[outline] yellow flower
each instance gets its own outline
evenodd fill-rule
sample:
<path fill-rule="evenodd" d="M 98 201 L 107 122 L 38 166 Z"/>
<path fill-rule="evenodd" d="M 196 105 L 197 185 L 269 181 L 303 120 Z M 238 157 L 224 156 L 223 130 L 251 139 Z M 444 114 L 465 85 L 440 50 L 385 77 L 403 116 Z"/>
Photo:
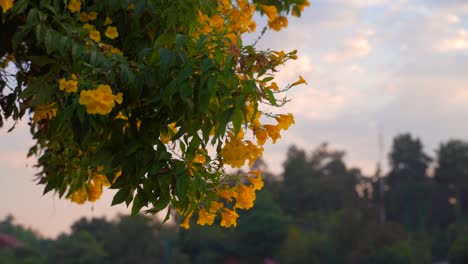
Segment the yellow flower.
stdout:
<path fill-rule="evenodd" d="M 85 187 L 84 186 L 74 192 L 69 196 L 69 199 L 73 202 L 80 204 L 84 204 L 86 202 L 87 196 L 87 192 Z"/>
<path fill-rule="evenodd" d="M 263 129 L 260 128 L 255 130 L 255 137 L 256 135 L 258 145 L 264 145 L 267 139 L 267 131 L 264 129 Z"/>
<path fill-rule="evenodd" d="M 232 201 L 232 198 L 237 196 L 237 193 L 232 190 L 233 189 L 227 188 L 225 188 L 218 192 L 219 197 L 223 198 L 230 202 Z"/>
<path fill-rule="evenodd" d="M 255 177 L 249 177 L 249 181 L 250 181 L 254 190 L 260 190 L 262 189 L 264 185 L 263 181 L 261 177 L 261 171 L 257 171 L 259 170 L 255 171 L 250 171 L 249 174 L 254 174 L 258 177 L 254 178 Z"/>
<path fill-rule="evenodd" d="M 71 0 L 68 5 L 67 7 L 72 13 L 79 12 L 81 8 L 81 1 L 77 0 Z"/>
<path fill-rule="evenodd" d="M 303 0 L 305 1 L 301 4 L 300 4 L 297 6 L 300 11 L 303 11 L 306 6 L 310 6 L 310 2 L 309 4 L 308 0 Z M 296 16 L 300 16 L 299 15 L 295 10 L 294 8 L 292 14 L 292 15 L 298 17 Z"/>
<path fill-rule="evenodd" d="M 51 119 L 54 117 L 55 117 L 57 109 L 55 105 L 55 103 L 49 103 L 51 104 L 41 105 L 34 108 L 34 114 L 32 119 L 34 122 L 38 122 L 41 120 L 47 119 Z"/>
<path fill-rule="evenodd" d="M 192 215 L 192 213 L 188 214 L 180 225 L 182 227 L 186 229 L 189 229 L 190 227 L 190 219 Z"/>
<path fill-rule="evenodd" d="M 88 14 L 85 12 L 81 12 L 79 15 L 79 21 L 85 23 L 83 22 L 88 22 L 89 20 Z"/>
<path fill-rule="evenodd" d="M 299 80 L 290 85 L 290 87 L 296 86 L 302 84 L 307 84 L 305 80 L 302 76 L 299 76 Z"/>
<path fill-rule="evenodd" d="M 87 185 L 88 201 L 93 202 L 98 200 L 102 194 L 102 184 L 100 184 L 100 182 L 91 180 Z"/>
<path fill-rule="evenodd" d="M 176 126 L 176 122 L 174 122 L 168 125 L 168 130 L 160 133 L 160 139 L 163 144 L 167 144 L 171 139 L 177 132 Z"/>
<path fill-rule="evenodd" d="M 91 30 L 89 34 L 89 37 L 94 41 L 98 43 L 99 43 L 101 39 L 100 32 L 96 30 Z"/>
<path fill-rule="evenodd" d="M 3 13 L 5 13 L 14 6 L 13 5 L 14 0 L 0 0 L 0 6 L 2 7 Z"/>
<path fill-rule="evenodd" d="M 197 154 L 199 153 L 195 154 L 195 156 L 192 162 L 194 163 L 198 163 L 202 164 L 206 162 L 206 156 L 201 154 Z"/>
<path fill-rule="evenodd" d="M 206 211 L 206 209 L 202 208 L 198 211 L 199 217 L 197 223 L 197 224 L 202 225 L 202 226 L 206 224 L 208 225 L 212 225 L 216 216 L 216 214 Z"/>
<path fill-rule="evenodd" d="M 86 106 L 87 113 L 92 114 L 98 114 L 105 115 L 111 112 L 113 107 L 114 107 L 116 102 L 120 104 L 122 101 L 120 92 L 118 95 L 114 95 L 110 86 L 108 85 L 99 85 L 96 90 L 82 90 L 80 94 L 79 103 Z"/>
<path fill-rule="evenodd" d="M 281 138 L 280 130 L 278 126 L 270 125 L 264 125 L 264 127 L 266 130 L 268 134 L 268 135 L 272 140 L 275 145 L 277 139 L 280 138 Z"/>
<path fill-rule="evenodd" d="M 123 95 L 120 91 L 115 97 L 115 99 L 114 97 L 116 103 L 118 104 L 122 104 L 123 100 Z"/>
<path fill-rule="evenodd" d="M 108 38 L 113 39 L 117 38 L 119 34 L 118 33 L 117 28 L 113 26 L 108 26 L 105 32 L 105 34 Z"/>
<path fill-rule="evenodd" d="M 282 29 L 280 28 L 287 27 L 288 23 L 288 21 L 286 17 L 284 16 L 279 16 L 274 19 L 269 21 L 268 23 L 269 27 L 276 31 L 278 31 Z"/>
<path fill-rule="evenodd" d="M 95 29 L 95 26 L 88 23 L 85 23 L 83 26 L 83 28 L 90 31 Z"/>
<path fill-rule="evenodd" d="M 279 88 L 276 82 L 272 82 L 268 88 L 273 89 L 271 90 L 278 91 L 279 89 Z"/>
<path fill-rule="evenodd" d="M 123 56 L 123 52 L 119 49 L 114 47 L 113 46 L 110 50 L 111 53 L 118 55 Z"/>
<path fill-rule="evenodd" d="M 245 185 L 241 185 L 236 188 L 237 194 L 235 208 L 245 209 L 249 209 L 253 207 L 254 203 L 254 201 L 256 198 L 255 190 L 251 187 Z"/>
<path fill-rule="evenodd" d="M 209 210 L 211 213 L 215 213 L 219 210 L 224 207 L 223 203 L 219 202 L 212 201 L 210 204 L 210 208 Z"/>
<path fill-rule="evenodd" d="M 262 5 L 261 7 L 263 12 L 266 14 L 269 19 L 270 20 L 274 20 L 277 16 L 277 10 L 275 6 L 271 5 Z"/>
<path fill-rule="evenodd" d="M 251 21 L 251 22 L 248 26 L 248 31 L 250 32 L 254 32 L 256 29 L 256 25 L 255 21 Z"/>
<path fill-rule="evenodd" d="M 103 24 L 104 26 L 111 25 L 113 23 L 111 19 L 107 16 Z"/>
<path fill-rule="evenodd" d="M 91 21 L 95 20 L 97 18 L 98 14 L 97 12 L 93 11 L 92 11 L 88 13 L 88 19 Z"/>
<path fill-rule="evenodd" d="M 295 117 L 291 114 L 283 115 L 285 114 L 279 114 L 279 115 L 276 119 L 278 123 L 277 127 L 278 126 L 281 129 L 286 130 L 288 129 L 290 125 L 295 123 L 294 118 Z"/>
<path fill-rule="evenodd" d="M 236 211 L 228 209 L 229 208 L 224 208 L 222 212 L 221 210 L 221 217 L 222 219 L 220 225 L 227 228 L 231 226 L 237 227 L 237 219 L 239 216 L 236 212 Z"/>
<path fill-rule="evenodd" d="M 74 79 L 72 75 L 72 79 L 71 80 L 67 80 L 64 78 L 60 79 L 59 82 L 59 88 L 60 90 L 64 90 L 65 92 L 70 93 L 77 92 L 78 88 L 78 82 L 76 79 L 76 75 Z"/>

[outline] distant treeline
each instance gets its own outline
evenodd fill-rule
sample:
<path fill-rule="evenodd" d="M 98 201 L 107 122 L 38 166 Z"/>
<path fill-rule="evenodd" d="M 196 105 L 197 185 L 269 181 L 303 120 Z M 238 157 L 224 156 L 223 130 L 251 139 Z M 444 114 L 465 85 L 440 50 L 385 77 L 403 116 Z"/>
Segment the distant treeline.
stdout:
<path fill-rule="evenodd" d="M 468 142 L 461 140 L 450 140 L 440 144 L 433 158 L 425 153 L 421 141 L 407 133 L 395 137 L 389 155 L 389 172 L 384 174 L 377 169 L 375 175 L 363 175 L 358 168 L 348 168 L 344 161 L 345 152 L 331 149 L 326 143 L 309 153 L 295 146 L 289 148 L 281 176 L 268 173 L 266 164 L 260 160 L 254 164 L 255 169 L 263 169 L 264 189 L 258 193 L 255 208 L 242 213 L 236 229 L 226 229 L 218 226 L 202 227 L 192 224 L 191 230 L 184 230 L 173 224 L 163 224 L 154 217 L 142 216 L 122 216 L 111 221 L 103 218 L 81 219 L 74 223 L 69 234 L 63 234 L 55 240 L 44 239 L 35 232 L 14 223 L 13 216 L 0 221 L 0 263 L 77 263 L 89 264 L 150 263 L 314 263 L 328 264 L 355 263 L 373 264 L 468 263 Z"/>

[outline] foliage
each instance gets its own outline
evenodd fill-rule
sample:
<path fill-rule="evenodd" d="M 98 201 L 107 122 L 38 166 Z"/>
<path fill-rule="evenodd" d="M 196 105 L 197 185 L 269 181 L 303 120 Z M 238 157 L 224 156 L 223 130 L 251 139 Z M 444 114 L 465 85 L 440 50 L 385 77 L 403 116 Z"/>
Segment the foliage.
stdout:
<path fill-rule="evenodd" d="M 262 156 L 263 146 L 269 138 L 275 143 L 294 121 L 292 114 L 271 113 L 263 110 L 265 105 L 280 107 L 288 101 L 281 94 L 293 87 L 306 82 L 301 76 L 298 81 L 281 88 L 274 81 L 276 68 L 291 59 L 297 59 L 296 52 L 257 50 L 254 43 L 243 43 L 242 35 L 256 30 L 253 16 L 257 12 L 268 17 L 268 28 L 279 30 L 287 26 L 287 14 L 298 16 L 308 4 L 308 0 L 221 0 L 188 0 L 180 1 L 158 0 L 15 0 L 1 1 L 0 48 L 0 127 L 8 117 L 16 122 L 27 113 L 32 136 L 37 141 L 28 154 L 38 156 L 38 182 L 45 185 L 44 192 L 54 191 L 78 204 L 96 201 L 100 197 L 104 186 L 118 189 L 112 204 L 132 204 L 132 214 L 140 212 L 156 213 L 169 206 L 187 219 L 182 225 L 188 229 L 187 220 L 198 210 L 201 224 L 211 224 L 218 213 L 222 216 L 221 226 L 236 226 L 237 210 L 252 208 L 258 186 L 252 182 L 261 180 L 260 172 L 229 176 L 225 171 L 225 166 L 240 167 Z M 252 184 L 242 184 L 244 178 L 251 180 Z"/>
<path fill-rule="evenodd" d="M 464 235 L 466 236 L 461 237 L 455 241 L 450 249 L 449 257 L 450 261 L 450 263 L 458 264 L 459 263 L 466 263 L 468 260 L 468 249 L 467 251 L 468 245 L 468 236 Z"/>
<path fill-rule="evenodd" d="M 134 217 L 122 216 L 111 221 L 103 218 L 81 219 L 73 223 L 70 235 L 62 235 L 45 247 L 36 242 L 27 242 L 31 247 L 22 251 L 7 249 L 0 251 L 0 263 L 76 263 L 87 259 L 87 263 L 239 263 L 279 262 L 284 263 L 323 263 L 327 264 L 346 263 L 408 263 L 412 264 L 442 262 L 465 263 L 467 251 L 466 240 L 468 215 L 462 210 L 460 217 L 444 219 L 434 213 L 419 215 L 393 204 L 397 200 L 389 199 L 385 208 L 393 208 L 393 217 L 381 224 L 378 215 L 378 202 L 373 198 L 375 191 L 370 190 L 368 195 L 356 195 L 356 185 L 363 184 L 362 177 L 355 169 L 347 169 L 344 152 L 320 145 L 311 155 L 306 155 L 303 149 L 292 147 L 284 164 L 285 171 L 282 177 L 265 172 L 265 191 L 258 194 L 256 206 L 252 210 L 240 212 L 237 230 L 223 228 L 217 225 L 206 227 L 195 226 L 188 231 L 171 224 L 162 225 L 160 220 L 139 215 Z M 33 241 L 42 241 L 36 233 L 15 224 L 10 216 L 0 223 L 0 232 L 10 234 Z M 445 155 L 437 155 L 436 174 L 447 175 L 454 168 L 464 168 L 463 155 Z M 435 190 L 444 190 L 446 182 L 436 177 L 413 175 L 407 170 L 406 175 L 414 181 L 406 191 L 410 193 L 419 190 L 420 186 L 429 182 Z M 412 151 L 413 156 L 401 152 L 396 157 L 408 167 L 420 157 L 423 149 L 421 144 L 418 151 Z M 428 224 L 427 230 L 416 230 L 406 224 L 405 219 L 421 218 Z M 454 210 L 453 205 L 446 202 L 431 204 L 431 212 L 443 212 Z M 394 189 L 408 184 L 408 179 L 398 176 L 390 180 L 390 176 L 386 178 Z M 444 153 L 463 153 L 464 141 L 452 141 L 458 143 L 447 148 Z M 303 196 L 314 197 L 306 201 L 314 206 L 304 206 L 297 202 L 300 196 L 290 190 L 300 190 Z M 410 140 L 398 143 L 398 149 L 410 149 L 417 139 Z M 322 196 L 321 189 L 328 191 L 328 199 L 335 201 L 331 207 L 329 202 L 317 202 Z M 266 170 L 266 165 L 258 161 L 251 170 L 261 169 Z M 441 200 L 448 193 L 436 191 L 431 194 L 436 197 Z M 452 181 L 458 189 L 463 181 Z M 413 205 L 424 204 L 428 201 L 418 200 Z M 292 195 L 294 199 L 284 199 L 283 195 Z M 213 219 L 214 223 L 219 224 L 222 219 Z M 287 184 L 297 184 L 293 188 Z M 443 165 L 450 161 L 450 166 Z M 312 196 L 317 191 L 320 195 Z M 298 185 L 306 185 L 301 189 Z M 22 233 L 31 234 L 26 237 Z M 390 189 L 384 194 L 389 195 Z"/>

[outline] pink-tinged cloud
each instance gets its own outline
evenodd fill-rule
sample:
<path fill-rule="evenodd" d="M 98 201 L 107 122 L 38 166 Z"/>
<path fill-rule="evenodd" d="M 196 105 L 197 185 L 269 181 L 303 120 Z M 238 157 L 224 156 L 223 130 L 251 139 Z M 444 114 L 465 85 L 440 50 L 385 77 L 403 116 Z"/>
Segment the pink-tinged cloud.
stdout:
<path fill-rule="evenodd" d="M 309 121 L 333 121 L 346 105 L 347 101 L 352 98 L 345 98 L 345 94 L 338 94 L 330 91 L 326 91 L 313 88 L 308 88 L 300 91 L 291 96 L 291 102 L 285 106 L 285 110 L 292 112 L 295 116 L 303 118 Z"/>
<path fill-rule="evenodd" d="M 435 47 L 436 51 L 442 52 L 446 52 L 464 50 L 468 49 L 468 33 L 466 30 L 462 29 L 456 32 L 453 37 L 442 39 Z"/>
<path fill-rule="evenodd" d="M 323 59 L 326 63 L 335 64 L 343 63 L 354 59 L 368 56 L 371 50 L 371 46 L 367 38 L 361 37 L 356 37 L 358 38 L 351 39 L 345 42 L 344 46 L 340 49 L 329 53 L 324 56 Z"/>
<path fill-rule="evenodd" d="M 298 75 L 304 75 L 311 72 L 314 68 L 312 64 L 309 56 L 305 54 L 299 54 L 297 60 L 292 60 L 287 62 L 283 67 L 279 68 L 275 76 L 275 80 L 274 81 L 283 86 L 290 84 L 298 80 Z"/>

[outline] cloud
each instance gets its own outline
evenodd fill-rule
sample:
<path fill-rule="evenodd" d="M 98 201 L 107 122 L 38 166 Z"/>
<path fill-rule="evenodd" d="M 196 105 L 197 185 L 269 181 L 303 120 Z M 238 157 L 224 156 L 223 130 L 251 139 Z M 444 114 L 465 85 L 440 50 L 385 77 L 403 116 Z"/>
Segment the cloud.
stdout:
<path fill-rule="evenodd" d="M 298 59 L 289 61 L 283 66 L 278 68 L 278 71 L 275 76 L 275 81 L 280 84 L 284 86 L 290 83 L 297 81 L 299 75 L 304 75 L 309 73 L 314 70 L 314 66 L 312 65 L 310 57 L 306 54 L 298 53 Z"/>
<path fill-rule="evenodd" d="M 371 46 L 367 38 L 361 37 L 350 39 L 346 41 L 341 49 L 331 52 L 327 54 L 323 57 L 323 60 L 328 63 L 335 64 L 346 62 L 355 59 L 365 57 L 369 54 L 371 50 Z"/>
<path fill-rule="evenodd" d="M 436 51 L 445 52 L 455 51 L 468 49 L 468 33 L 466 30 L 462 29 L 457 31 L 453 37 L 446 39 L 441 40 L 437 45 L 435 48 Z"/>
<path fill-rule="evenodd" d="M 361 74 L 366 72 L 366 69 L 365 69 L 359 65 L 358 64 L 354 64 L 349 67 L 349 71 L 352 73 L 356 73 Z"/>

